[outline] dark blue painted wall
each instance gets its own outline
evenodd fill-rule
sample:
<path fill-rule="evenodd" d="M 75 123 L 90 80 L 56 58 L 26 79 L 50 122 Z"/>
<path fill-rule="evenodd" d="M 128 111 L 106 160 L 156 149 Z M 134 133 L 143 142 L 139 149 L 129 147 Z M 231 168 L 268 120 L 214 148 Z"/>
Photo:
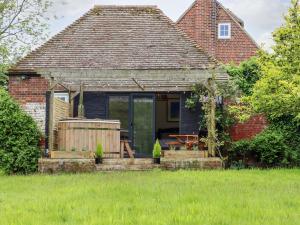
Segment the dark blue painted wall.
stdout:
<path fill-rule="evenodd" d="M 192 110 L 188 109 L 185 107 L 185 103 L 187 99 L 190 95 L 190 93 L 185 93 L 187 94 L 182 93 L 181 96 L 181 101 L 180 108 L 181 106 L 180 130 L 180 134 L 198 134 L 199 132 L 199 123 L 201 115 L 203 115 L 201 112 L 201 108 L 199 103 L 196 108 L 197 109 Z"/>
<path fill-rule="evenodd" d="M 94 119 L 98 118 L 99 119 L 106 119 L 107 117 L 107 97 L 105 93 L 97 92 L 84 92 L 83 100 L 85 109 L 85 115 L 87 119 Z M 78 111 L 79 95 L 74 99 L 74 114 L 75 118 L 78 114 Z"/>

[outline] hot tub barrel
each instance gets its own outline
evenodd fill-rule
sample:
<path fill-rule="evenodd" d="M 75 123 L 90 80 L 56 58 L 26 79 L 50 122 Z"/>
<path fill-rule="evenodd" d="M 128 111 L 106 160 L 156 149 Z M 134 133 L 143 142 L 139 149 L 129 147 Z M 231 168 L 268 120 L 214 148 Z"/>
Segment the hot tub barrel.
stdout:
<path fill-rule="evenodd" d="M 94 151 L 95 153 L 98 144 L 102 144 L 105 154 L 120 152 L 120 121 L 112 120 L 90 120 L 85 119 L 81 120 L 63 120 L 58 123 L 58 151 Z M 117 154 L 115 157 L 119 157 Z"/>

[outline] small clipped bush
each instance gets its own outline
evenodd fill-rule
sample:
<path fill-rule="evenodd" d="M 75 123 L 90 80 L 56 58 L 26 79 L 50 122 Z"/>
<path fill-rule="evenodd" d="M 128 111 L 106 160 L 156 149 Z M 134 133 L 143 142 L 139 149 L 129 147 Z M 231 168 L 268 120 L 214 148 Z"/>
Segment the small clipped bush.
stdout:
<path fill-rule="evenodd" d="M 95 154 L 97 158 L 103 158 L 103 153 L 104 153 L 102 144 L 98 144 L 97 146 L 96 153 Z"/>
<path fill-rule="evenodd" d="M 161 154 L 161 151 L 162 149 L 158 139 L 157 139 L 154 145 L 153 152 L 153 158 L 160 158 Z"/>
<path fill-rule="evenodd" d="M 40 156 L 39 141 L 41 134 L 35 122 L 32 117 L 22 110 L 18 104 L 9 96 L 8 92 L 0 88 L 0 170 L 2 170 L 7 174 L 13 174 L 18 173 L 25 174 L 37 171 L 38 159 Z"/>

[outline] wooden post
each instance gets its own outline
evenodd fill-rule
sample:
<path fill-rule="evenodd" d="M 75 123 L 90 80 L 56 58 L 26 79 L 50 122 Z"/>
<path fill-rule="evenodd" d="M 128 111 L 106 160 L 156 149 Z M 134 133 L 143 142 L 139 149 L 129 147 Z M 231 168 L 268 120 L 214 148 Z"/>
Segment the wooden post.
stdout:
<path fill-rule="evenodd" d="M 216 108 L 215 95 L 213 92 L 211 99 L 211 130 L 211 156 L 214 157 L 215 157 L 216 153 L 216 114 Z"/>
<path fill-rule="evenodd" d="M 49 108 L 49 121 L 48 140 L 48 147 L 50 152 L 53 151 L 54 147 L 54 130 L 53 132 L 54 126 L 53 122 L 54 114 L 54 87 L 55 89 L 54 82 L 54 78 L 51 78 L 50 85 L 51 91 L 50 95 Z"/>
<path fill-rule="evenodd" d="M 83 96 L 83 85 L 81 82 L 80 87 L 80 95 L 79 99 L 78 112 L 78 117 L 80 118 L 84 118 L 85 114 L 84 111 Z"/>
<path fill-rule="evenodd" d="M 120 145 L 120 158 L 122 158 L 123 160 L 124 156 L 124 142 L 125 141 L 121 140 Z"/>
<path fill-rule="evenodd" d="M 212 79 L 211 77 L 208 81 L 209 91 L 209 100 L 208 106 L 209 104 L 207 124 L 208 134 L 208 152 L 209 156 L 214 157 L 215 157 L 216 153 L 216 108 L 216 104 L 215 100 L 216 96 L 215 83 L 215 74 L 212 74 Z"/>
<path fill-rule="evenodd" d="M 74 99 L 72 99 L 72 95 L 70 89 L 69 92 L 69 117 L 73 117 L 73 113 L 74 103 Z"/>

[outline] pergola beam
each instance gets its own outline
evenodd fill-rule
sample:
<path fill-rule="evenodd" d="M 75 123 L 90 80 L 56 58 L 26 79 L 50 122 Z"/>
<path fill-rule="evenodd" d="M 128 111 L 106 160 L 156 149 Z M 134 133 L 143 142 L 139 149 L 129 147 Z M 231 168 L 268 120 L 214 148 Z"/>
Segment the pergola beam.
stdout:
<path fill-rule="evenodd" d="M 208 79 L 211 75 L 208 69 L 184 69 L 162 70 L 138 70 L 140 69 L 132 70 L 103 70 L 75 69 L 55 69 L 50 68 L 46 69 L 40 69 L 36 72 L 45 77 L 53 77 L 57 80 L 58 79 L 64 79 L 64 80 L 69 78 L 74 80 L 90 80 L 94 79 L 99 80 L 110 80 L 135 79 L 139 81 L 144 79 L 161 80 L 159 79 L 167 80 L 171 80 L 175 79 L 182 80 L 195 80 Z M 218 68 L 217 75 L 217 81 L 220 77 L 221 80 L 228 79 L 228 75 L 222 70 Z"/>
<path fill-rule="evenodd" d="M 190 91 L 193 84 L 198 83 L 205 83 L 211 76 L 209 69 L 184 69 L 162 70 L 99 70 L 77 69 L 54 69 L 49 68 L 47 69 L 41 69 L 36 72 L 47 78 L 53 77 L 55 81 L 63 86 L 71 92 L 75 92 L 80 90 L 80 84 L 84 82 L 85 91 L 91 91 L 95 92 L 97 91 L 108 92 L 129 92 L 134 91 L 155 92 Z M 220 69 L 216 73 L 216 80 L 221 82 L 228 80 L 228 75 Z"/>

